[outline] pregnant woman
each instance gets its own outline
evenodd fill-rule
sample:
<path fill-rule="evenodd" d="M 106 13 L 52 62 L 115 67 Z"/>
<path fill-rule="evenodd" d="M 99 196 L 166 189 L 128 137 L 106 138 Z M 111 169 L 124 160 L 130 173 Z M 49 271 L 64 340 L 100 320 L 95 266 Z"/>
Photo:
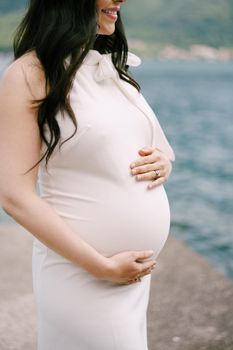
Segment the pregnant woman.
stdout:
<path fill-rule="evenodd" d="M 38 350 L 147 350 L 147 323 L 146 316 L 150 289 L 151 273 L 155 265 L 155 260 L 165 244 L 169 232 L 170 220 L 169 204 L 163 184 L 170 174 L 174 154 L 152 110 L 140 92 L 140 87 L 130 74 L 130 66 L 138 66 L 141 62 L 140 58 L 129 52 L 120 15 L 120 7 L 126 1 L 100 0 L 30 0 L 28 9 L 15 38 L 15 59 L 7 69 L 1 82 L 0 93 L 0 154 L 1 160 L 0 183 L 1 204 L 5 211 L 34 236 L 32 261 L 33 283 L 38 319 Z M 39 194 L 35 191 L 38 179 Z"/>

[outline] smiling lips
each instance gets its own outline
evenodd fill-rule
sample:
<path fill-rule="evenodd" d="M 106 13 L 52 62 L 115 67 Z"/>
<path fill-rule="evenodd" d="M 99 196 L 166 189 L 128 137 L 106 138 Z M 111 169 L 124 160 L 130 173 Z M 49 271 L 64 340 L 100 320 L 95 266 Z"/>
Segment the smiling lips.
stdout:
<path fill-rule="evenodd" d="M 118 17 L 117 14 L 117 12 L 121 9 L 118 7 L 114 7 L 116 8 L 112 8 L 103 10 L 101 11 L 107 16 L 114 21 L 116 21 Z"/>

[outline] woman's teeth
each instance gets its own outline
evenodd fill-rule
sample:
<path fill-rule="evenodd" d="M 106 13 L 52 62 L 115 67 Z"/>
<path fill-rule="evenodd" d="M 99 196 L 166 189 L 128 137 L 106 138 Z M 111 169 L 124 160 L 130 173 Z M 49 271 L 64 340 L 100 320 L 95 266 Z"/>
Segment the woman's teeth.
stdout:
<path fill-rule="evenodd" d="M 117 15 L 117 12 L 115 11 L 107 10 L 103 10 L 103 12 L 111 15 Z"/>

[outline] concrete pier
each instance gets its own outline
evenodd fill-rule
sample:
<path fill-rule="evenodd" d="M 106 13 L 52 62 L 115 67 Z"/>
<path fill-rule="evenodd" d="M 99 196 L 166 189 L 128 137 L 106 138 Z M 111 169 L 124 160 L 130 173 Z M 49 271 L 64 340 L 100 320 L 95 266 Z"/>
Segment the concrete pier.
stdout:
<path fill-rule="evenodd" d="M 184 244 L 170 236 L 164 249 L 160 255 L 155 270 L 153 271 L 148 312 L 148 340 L 149 350 L 233 350 L 233 282 L 222 273 L 213 268 L 201 257 Z M 36 350 L 36 322 L 34 298 L 32 293 L 31 266 L 32 235 L 18 225 L 0 225 L 0 350 Z"/>

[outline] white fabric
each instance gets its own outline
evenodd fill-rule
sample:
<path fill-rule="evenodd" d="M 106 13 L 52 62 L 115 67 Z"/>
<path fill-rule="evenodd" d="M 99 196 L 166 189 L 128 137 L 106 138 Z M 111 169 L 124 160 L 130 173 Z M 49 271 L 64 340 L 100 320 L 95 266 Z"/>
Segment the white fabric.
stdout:
<path fill-rule="evenodd" d="M 162 130 L 156 117 L 144 98 L 134 87 L 120 79 L 112 63 L 110 54 L 102 55 L 96 51 L 90 50 L 76 76 L 70 94 L 70 101 L 78 122 L 78 130 L 74 137 L 56 149 L 50 160 L 47 174 L 44 162 L 40 165 L 38 178 L 41 195 L 74 231 L 102 254 L 108 256 L 126 250 L 154 249 L 156 258 L 166 242 L 170 225 L 170 213 L 168 200 L 163 185 L 151 190 L 147 189 L 148 181 L 137 181 L 130 171 L 130 164 L 139 157 L 138 150 L 145 146 L 151 145 L 164 151 L 173 160 L 174 154 Z M 117 285 L 107 281 L 100 281 L 78 265 L 72 263 L 46 247 L 38 240 L 34 238 L 33 259 L 33 284 L 38 310 L 38 350 L 147 350 L 147 325 L 146 314 L 149 298 L 151 275 L 143 276 L 142 281 L 129 285 Z M 74 130 L 72 121 L 58 113 L 57 117 L 61 130 L 62 141 L 71 135 Z M 129 53 L 128 64 L 136 66 L 142 62 L 136 55 Z M 45 149 L 43 144 L 41 152 Z"/>

